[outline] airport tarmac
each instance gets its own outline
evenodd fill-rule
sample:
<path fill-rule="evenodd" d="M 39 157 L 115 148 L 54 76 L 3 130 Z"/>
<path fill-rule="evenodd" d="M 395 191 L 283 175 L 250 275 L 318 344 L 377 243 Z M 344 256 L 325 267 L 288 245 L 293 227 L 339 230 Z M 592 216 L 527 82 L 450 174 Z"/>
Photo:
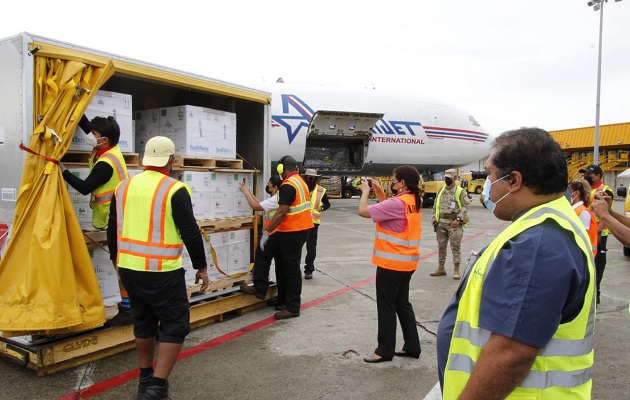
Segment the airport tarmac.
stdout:
<path fill-rule="evenodd" d="M 350 199 L 331 199 L 332 207 L 322 215 L 314 279 L 303 281 L 302 309 L 300 318 L 278 321 L 273 318 L 274 308 L 265 307 L 193 330 L 186 340 L 183 353 L 169 380 L 171 399 L 257 399 L 438 399 L 435 340 L 438 322 L 459 281 L 452 279 L 452 266 L 450 249 L 447 264 L 448 276 L 430 277 L 437 264 L 437 243 L 430 223 L 431 209 L 423 209 L 422 259 L 411 281 L 410 298 L 415 310 L 422 349 L 420 360 L 396 357 L 391 363 L 367 364 L 362 360 L 375 350 L 377 325 L 374 280 L 375 268 L 371 263 L 374 223 L 357 215 L 358 197 Z M 35 372 L 0 358 L 0 399 L 135 399 L 137 364 L 135 349 L 44 377 L 37 377 Z M 593 399 L 624 399 L 630 392 L 630 352 L 628 303 L 630 299 L 630 259 L 623 256 L 621 244 L 611 236 L 609 240 L 608 264 L 602 285 L 602 301 L 598 310 L 595 339 L 595 364 L 593 378 Z M 508 223 L 498 220 L 478 203 L 478 195 L 473 195 L 470 214 L 470 226 L 466 229 L 462 246 L 462 258 L 466 259 L 472 250 L 479 250 L 490 242 Z M 398 348 L 402 347 L 402 335 L 398 329 Z"/>

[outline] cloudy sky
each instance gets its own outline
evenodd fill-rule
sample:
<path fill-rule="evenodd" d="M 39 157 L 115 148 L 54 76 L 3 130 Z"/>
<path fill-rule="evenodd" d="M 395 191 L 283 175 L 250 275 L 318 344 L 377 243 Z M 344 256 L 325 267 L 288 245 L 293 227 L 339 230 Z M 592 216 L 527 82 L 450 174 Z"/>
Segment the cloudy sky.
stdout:
<path fill-rule="evenodd" d="M 486 129 L 495 134 L 518 126 L 537 126 L 549 130 L 593 126 L 595 122 L 599 14 L 588 7 L 585 0 L 526 1 L 522 0 L 367 1 L 321 0 L 312 2 L 235 0 L 202 2 L 182 0 L 167 3 L 141 0 L 69 3 L 66 8 L 54 2 L 31 0 L 4 4 L 0 16 L 0 39 L 25 31 L 38 35 L 240 84 L 265 81 L 272 82 L 281 77 L 287 82 L 325 85 L 395 89 L 439 98 L 469 110 Z M 600 124 L 630 122 L 630 0 L 612 1 L 605 3 Z"/>

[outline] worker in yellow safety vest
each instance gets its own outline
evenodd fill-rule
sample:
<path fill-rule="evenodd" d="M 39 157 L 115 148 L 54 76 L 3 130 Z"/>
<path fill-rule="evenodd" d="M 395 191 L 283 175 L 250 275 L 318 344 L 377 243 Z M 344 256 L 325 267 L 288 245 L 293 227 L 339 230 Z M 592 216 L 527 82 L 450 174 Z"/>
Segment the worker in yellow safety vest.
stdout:
<path fill-rule="evenodd" d="M 536 128 L 521 128 L 506 132 L 496 138 L 486 164 L 487 179 L 484 188 L 485 205 L 498 219 L 512 222 L 480 254 L 472 267 L 464 274 L 462 282 L 440 320 L 437 335 L 438 372 L 444 400 L 465 399 L 591 399 L 594 352 L 593 341 L 595 313 L 594 263 L 590 240 L 581 222 L 564 195 L 567 185 L 568 173 L 564 155 L 560 147 L 546 131 Z"/>
<path fill-rule="evenodd" d="M 170 138 L 156 135 L 147 142 L 143 159 L 145 171 L 120 183 L 117 187 L 111 201 L 108 229 L 108 243 L 112 260 L 116 260 L 122 281 L 130 296 L 135 340 L 139 360 L 140 374 L 137 398 L 168 398 L 168 377 L 176 361 L 185 338 L 190 331 L 189 320 L 189 303 L 182 261 L 182 255 L 185 244 L 196 272 L 196 283 L 201 282 L 201 291 L 205 290 L 209 282 L 205 252 L 201 234 L 194 216 L 190 188 L 183 183 L 169 176 L 174 159 L 175 147 Z M 153 370 L 156 337 L 160 342 Z"/>
<path fill-rule="evenodd" d="M 315 268 L 314 263 L 316 256 L 316 249 L 317 245 L 318 231 L 321 221 L 321 213 L 329 208 L 331 204 L 326 193 L 326 189 L 317 183 L 321 178 L 315 169 L 307 168 L 302 176 L 307 185 L 310 193 L 311 211 L 312 220 L 314 225 L 308 232 L 308 238 L 306 244 L 306 251 L 304 271 L 304 279 L 312 279 Z"/>
<path fill-rule="evenodd" d="M 65 181 L 72 187 L 83 195 L 87 195 L 91 193 L 90 204 L 92 211 L 92 225 L 98 229 L 104 229 L 107 225 L 111 198 L 117 185 L 129 177 L 125 161 L 118 144 L 120 136 L 120 128 L 114 117 L 95 117 L 90 122 L 84 114 L 79 123 L 79 127 L 86 133 L 85 142 L 92 146 L 93 150 L 89 157 L 89 175 L 83 180 L 69 171 L 63 164 L 59 164 Z M 120 309 L 129 309 L 129 300 L 127 292 L 118 278 L 121 300 Z"/>

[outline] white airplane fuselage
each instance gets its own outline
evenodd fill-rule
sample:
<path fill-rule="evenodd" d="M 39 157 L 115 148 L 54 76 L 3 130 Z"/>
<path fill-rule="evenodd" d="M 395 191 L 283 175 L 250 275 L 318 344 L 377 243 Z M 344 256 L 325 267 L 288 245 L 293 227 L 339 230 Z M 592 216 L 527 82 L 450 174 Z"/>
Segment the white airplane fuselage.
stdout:
<path fill-rule="evenodd" d="M 415 166 L 422 172 L 438 172 L 446 169 L 464 166 L 488 156 L 493 138 L 464 110 L 442 102 L 407 93 L 389 92 L 373 89 L 356 89 L 316 86 L 299 86 L 283 83 L 275 83 L 261 88 L 272 93 L 272 117 L 269 144 L 270 157 L 272 162 L 286 155 L 292 155 L 299 163 L 303 161 L 307 144 L 307 131 L 312 117 L 319 110 L 350 112 L 377 113 L 385 114 L 373 128 L 368 150 L 360 174 L 365 175 L 389 175 L 396 166 L 407 164 Z"/>

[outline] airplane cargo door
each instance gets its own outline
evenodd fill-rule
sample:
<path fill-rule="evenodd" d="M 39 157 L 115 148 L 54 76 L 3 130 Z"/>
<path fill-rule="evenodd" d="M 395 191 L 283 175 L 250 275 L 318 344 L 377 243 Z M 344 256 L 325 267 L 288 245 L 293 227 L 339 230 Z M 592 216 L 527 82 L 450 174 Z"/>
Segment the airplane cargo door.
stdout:
<path fill-rule="evenodd" d="M 327 174 L 351 173 L 362 169 L 367 156 L 373 127 L 385 114 L 373 113 L 326 111 L 318 111 L 314 114 L 308 129 L 303 166 L 307 168 L 314 168 Z"/>

